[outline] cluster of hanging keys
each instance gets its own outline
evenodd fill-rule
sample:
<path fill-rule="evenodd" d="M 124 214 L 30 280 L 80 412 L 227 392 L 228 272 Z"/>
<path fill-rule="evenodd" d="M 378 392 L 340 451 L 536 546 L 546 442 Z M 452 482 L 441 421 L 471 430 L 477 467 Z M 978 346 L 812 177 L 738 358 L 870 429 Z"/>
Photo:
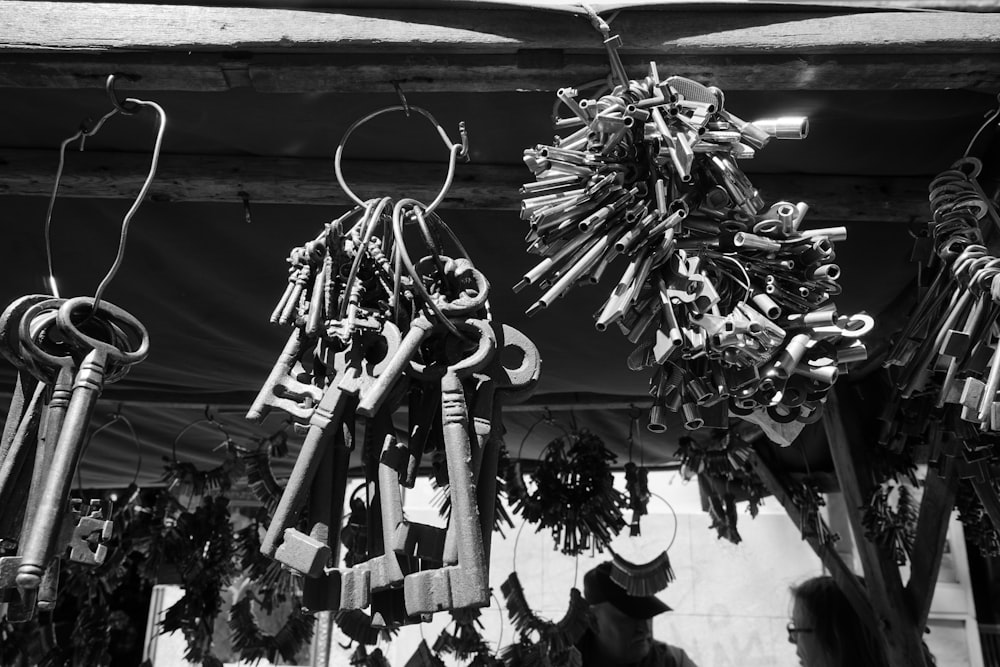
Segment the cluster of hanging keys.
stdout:
<path fill-rule="evenodd" d="M 536 347 L 521 332 L 492 319 L 488 301 L 490 283 L 469 259 L 456 236 L 433 211 L 448 187 L 428 206 L 411 199 L 358 199 L 341 179 L 338 154 L 338 178 L 358 206 L 326 226 L 316 238 L 290 252 L 289 283 L 272 316 L 272 322 L 293 327 L 287 343 L 246 417 L 259 421 L 275 408 L 285 411 L 306 435 L 261 544 L 261 552 L 304 576 L 304 605 L 313 610 L 360 610 L 370 607 L 373 626 L 388 627 L 421 620 L 435 611 L 489 605 L 488 556 L 494 516 L 502 405 L 525 399 L 537 383 L 540 361 Z M 404 516 L 401 487 L 412 487 L 425 451 L 437 447 L 444 449 L 451 511 L 446 528 L 412 522 Z M 359 449 L 366 482 L 368 521 L 365 559 L 351 567 L 339 568 L 339 540 L 350 455 Z M 417 234 L 430 253 L 413 263 L 404 238 L 407 229 Z M 391 416 L 405 403 L 409 422 L 405 443 L 399 441 Z M 451 173 L 461 149 L 437 126 L 451 151 Z M 456 258 L 443 254 L 442 234 L 457 248 Z M 345 136 L 371 117 L 402 107 L 389 107 L 356 122 Z M 410 106 L 436 123 L 427 112 Z"/>
<path fill-rule="evenodd" d="M 18 369 L 18 377 L 0 448 L 0 507 L 4 507 L 3 545 L 8 548 L 0 554 L 0 601 L 7 602 L 9 620 L 28 620 L 36 609 L 51 609 L 55 600 L 60 558 L 65 555 L 73 562 L 97 565 L 103 562 L 107 550 L 103 543 L 111 538 L 112 523 L 105 518 L 101 502 L 70 498 L 73 479 L 85 444 L 88 427 L 103 386 L 120 379 L 149 353 L 149 337 L 143 325 L 134 317 L 114 304 L 89 297 L 66 299 L 43 295 L 27 295 L 12 302 L 0 316 L 0 353 Z"/>
<path fill-rule="evenodd" d="M 804 229 L 808 204 L 780 201 L 769 207 L 737 164 L 774 139 L 805 139 L 809 122 L 802 116 L 747 122 L 726 108 L 723 91 L 677 75 L 661 79 L 653 62 L 645 79 L 628 80 L 617 55 L 614 38 L 606 39 L 617 86 L 596 99 L 584 99 L 576 89 L 559 89 L 556 102 L 572 114 L 554 118 L 555 126 L 566 135 L 524 151 L 524 161 L 537 180 L 523 184 L 521 218 L 529 222 L 528 251 L 543 257 L 514 289 L 535 285 L 545 291 L 526 312 L 530 315 L 548 307 L 578 284 L 597 284 L 614 260 L 623 257 L 627 266 L 603 305 L 594 315 L 598 331 L 616 325 L 637 347 L 627 361 L 632 370 L 654 367 L 649 430 L 666 430 L 666 411 L 682 412 L 684 428 L 725 427 L 730 413 L 745 417 L 760 411 L 776 423 L 811 422 L 821 418 L 823 398 L 847 363 L 866 359 L 866 348 L 859 338 L 873 327 L 868 315 L 841 316 L 830 298 L 841 292 L 833 242 L 846 239 L 846 227 Z"/>

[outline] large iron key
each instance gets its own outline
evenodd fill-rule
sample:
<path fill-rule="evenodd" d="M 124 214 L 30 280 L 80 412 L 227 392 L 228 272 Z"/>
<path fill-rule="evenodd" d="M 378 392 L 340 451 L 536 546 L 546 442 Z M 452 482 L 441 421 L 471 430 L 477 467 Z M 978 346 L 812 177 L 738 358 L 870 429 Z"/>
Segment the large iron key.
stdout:
<path fill-rule="evenodd" d="M 334 364 L 338 372 L 313 412 L 304 441 L 259 549 L 263 555 L 274 558 L 286 530 L 294 526 L 306 500 L 307 495 L 325 452 L 358 395 L 383 372 L 386 361 L 392 357 L 399 344 L 399 330 L 391 323 L 385 322 L 380 333 L 360 331 L 346 350 L 335 354 Z M 381 347 L 386 357 L 374 363 L 365 357 Z"/>
<path fill-rule="evenodd" d="M 458 328 L 472 328 L 478 336 L 477 345 L 472 352 L 447 367 L 441 381 L 442 419 L 446 458 L 449 476 L 449 493 L 452 505 L 450 524 L 455 523 L 457 534 L 457 564 L 407 575 L 404 583 L 407 614 L 433 613 L 444 609 L 483 606 L 489 603 L 488 573 L 471 466 L 471 446 L 468 429 L 469 417 L 463 380 L 489 363 L 496 350 L 495 332 L 485 320 L 469 319 Z M 420 373 L 428 369 L 413 368 Z"/>
<path fill-rule="evenodd" d="M 295 422 L 307 425 L 313 413 L 313 406 L 322 399 L 322 389 L 311 384 L 300 382 L 294 379 L 291 374 L 294 367 L 304 353 L 303 346 L 307 337 L 301 329 L 297 327 L 292 332 L 269 375 L 247 413 L 246 419 L 258 422 L 264 419 L 274 406 L 290 414 Z"/>
<path fill-rule="evenodd" d="M 60 522 L 67 503 L 74 473 L 78 464 L 87 428 L 103 386 L 109 364 L 126 366 L 137 363 L 147 356 L 149 348 L 148 334 L 140 322 L 124 310 L 105 301 L 101 302 L 96 314 L 126 326 L 137 340 L 135 350 L 126 350 L 84 334 L 74 322 L 78 313 L 93 310 L 94 300 L 88 297 L 77 297 L 66 302 L 60 307 L 57 317 L 58 325 L 69 341 L 80 349 L 89 348 L 74 379 L 73 389 L 62 429 L 59 434 L 48 475 L 36 513 L 35 529 L 30 532 L 21 552 L 21 561 L 16 579 L 18 587 L 29 589 L 38 587 L 47 564 L 55 549 Z"/>

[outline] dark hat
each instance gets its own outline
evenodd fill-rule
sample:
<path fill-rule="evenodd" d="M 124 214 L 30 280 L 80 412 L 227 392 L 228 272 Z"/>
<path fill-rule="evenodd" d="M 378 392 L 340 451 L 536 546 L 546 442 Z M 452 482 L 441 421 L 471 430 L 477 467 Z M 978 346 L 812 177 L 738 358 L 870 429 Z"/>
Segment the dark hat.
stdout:
<path fill-rule="evenodd" d="M 584 577 L 583 590 L 583 597 L 588 603 L 593 604 L 607 602 L 623 613 L 634 618 L 647 619 L 672 609 L 657 597 L 653 595 L 645 596 L 630 596 L 626 590 L 612 580 L 610 575 L 612 563 L 608 561 L 597 566 L 586 573 Z"/>

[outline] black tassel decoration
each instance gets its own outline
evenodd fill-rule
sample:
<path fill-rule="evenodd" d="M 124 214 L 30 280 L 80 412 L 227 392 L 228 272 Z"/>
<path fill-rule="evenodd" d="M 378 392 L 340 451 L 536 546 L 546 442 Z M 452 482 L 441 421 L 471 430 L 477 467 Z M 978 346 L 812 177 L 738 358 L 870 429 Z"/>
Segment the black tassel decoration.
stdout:
<path fill-rule="evenodd" d="M 665 550 L 658 556 L 647 563 L 637 565 L 626 560 L 612 550 L 612 566 L 610 575 L 612 580 L 627 591 L 630 596 L 646 596 L 653 595 L 665 589 L 675 578 L 667 551 Z"/>

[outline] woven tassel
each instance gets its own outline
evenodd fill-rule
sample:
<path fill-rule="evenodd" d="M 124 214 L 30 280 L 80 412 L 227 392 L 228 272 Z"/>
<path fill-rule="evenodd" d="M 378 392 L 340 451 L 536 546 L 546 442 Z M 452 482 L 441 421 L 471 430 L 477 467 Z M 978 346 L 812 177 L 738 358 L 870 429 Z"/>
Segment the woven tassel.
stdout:
<path fill-rule="evenodd" d="M 665 589 L 675 578 L 667 551 L 665 549 L 659 556 L 644 564 L 637 565 L 625 560 L 613 551 L 612 567 L 610 574 L 612 581 L 624 588 L 629 595 L 643 597 L 655 594 Z"/>

